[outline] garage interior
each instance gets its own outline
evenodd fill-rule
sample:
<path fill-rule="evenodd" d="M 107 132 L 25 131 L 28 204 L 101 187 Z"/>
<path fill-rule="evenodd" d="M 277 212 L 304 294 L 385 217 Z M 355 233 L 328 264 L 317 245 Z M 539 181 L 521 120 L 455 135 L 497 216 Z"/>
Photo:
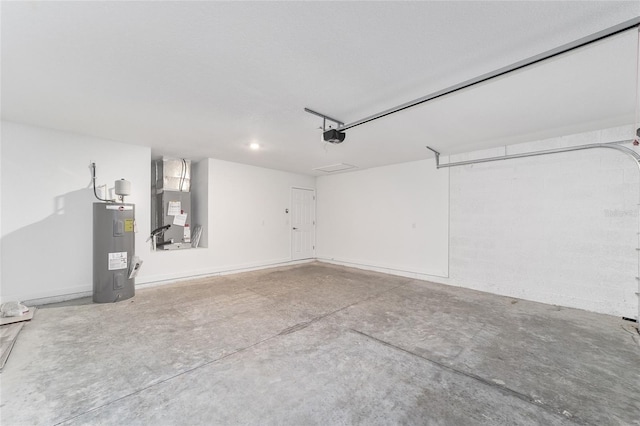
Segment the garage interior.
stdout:
<path fill-rule="evenodd" d="M 19 301 L 38 310 L 21 328 L 0 375 L 1 424 L 640 424 L 640 335 L 638 331 L 640 280 L 640 89 L 640 3 L 633 1 L 579 2 L 480 2 L 4 2 L 0 4 L 2 135 L 0 149 L 0 302 Z M 133 218 L 102 227 L 96 220 L 96 207 Z M 131 245 L 97 255 L 100 244 L 127 235 Z M 110 280 L 106 300 L 96 296 L 103 274 Z"/>

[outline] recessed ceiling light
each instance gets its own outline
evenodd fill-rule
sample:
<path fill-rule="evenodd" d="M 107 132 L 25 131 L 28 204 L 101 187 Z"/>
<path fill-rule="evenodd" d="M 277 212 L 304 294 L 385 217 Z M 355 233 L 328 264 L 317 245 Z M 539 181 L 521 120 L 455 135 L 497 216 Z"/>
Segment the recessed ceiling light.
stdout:
<path fill-rule="evenodd" d="M 256 142 L 252 142 L 250 145 L 250 148 L 253 150 L 258 150 L 260 148 L 260 144 Z"/>

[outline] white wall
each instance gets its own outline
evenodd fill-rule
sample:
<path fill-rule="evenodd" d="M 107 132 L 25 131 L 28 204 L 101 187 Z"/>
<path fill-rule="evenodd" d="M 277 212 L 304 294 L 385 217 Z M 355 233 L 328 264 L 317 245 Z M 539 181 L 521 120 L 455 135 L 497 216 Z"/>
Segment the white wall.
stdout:
<path fill-rule="evenodd" d="M 318 256 L 324 260 L 536 301 L 634 318 L 638 316 L 637 284 L 635 278 L 638 274 L 638 210 L 640 183 L 638 167 L 625 155 L 612 150 L 598 149 L 436 170 L 433 161 L 423 161 L 318 178 Z M 508 154 L 566 146 L 629 139 L 634 135 L 630 126 L 551 139 L 508 147 Z M 452 156 L 452 161 L 503 155 L 505 148 Z M 437 231 L 450 229 L 449 248 L 449 277 L 445 279 L 447 249 L 446 236 Z"/>
<path fill-rule="evenodd" d="M 151 153 L 149 148 L 7 122 L 3 122 L 1 145 L 1 250 L 2 248 L 0 300 L 29 300 L 91 294 L 92 288 L 92 204 L 95 200 L 91 187 L 90 161 L 96 161 L 98 183 L 112 187 L 115 180 L 123 177 L 132 182 L 133 194 L 125 200 L 136 204 L 136 253 L 144 262 L 135 284 L 146 284 L 195 276 L 262 267 L 290 261 L 290 229 L 285 209 L 290 207 L 291 186 L 314 188 L 316 178 L 211 159 L 202 161 L 196 168 L 194 177 L 207 179 L 206 185 L 199 185 L 198 195 L 205 195 L 196 209 L 201 214 L 207 212 L 207 231 L 208 247 L 188 250 L 152 252 L 145 241 L 150 230 L 150 173 Z"/>
<path fill-rule="evenodd" d="M 191 184 L 192 199 L 191 197 L 193 217 L 191 219 L 192 234 L 194 230 L 194 227 L 198 225 L 202 227 L 202 231 L 199 243 L 199 247 L 208 248 L 208 236 L 209 228 L 208 223 L 209 201 L 209 159 L 199 161 L 190 163 L 192 167 L 191 172 L 192 179 Z"/>
<path fill-rule="evenodd" d="M 639 170 L 633 160 L 614 150 L 597 149 L 450 168 L 451 200 L 450 279 L 448 283 L 489 292 L 620 316 L 635 318 L 638 314 L 637 282 L 635 278 L 638 274 L 638 206 L 640 194 Z M 575 135 L 508 147 L 508 154 L 567 146 L 627 139 L 632 139 L 633 131 L 630 127 Z M 454 157 L 452 161 L 504 154 L 504 148 Z"/>
<path fill-rule="evenodd" d="M 284 211 L 291 208 L 291 187 L 315 189 L 315 177 L 301 175 L 217 160 L 211 160 L 211 183 L 214 202 L 211 219 L 214 224 L 212 230 L 213 247 L 217 257 L 225 264 L 240 267 L 258 262 L 281 262 L 291 259 L 291 238 L 290 215 Z"/>
<path fill-rule="evenodd" d="M 436 170 L 433 159 L 317 178 L 317 256 L 322 259 L 521 298 L 627 317 L 637 317 L 638 223 L 639 171 L 632 161 L 615 151 L 594 150 Z M 11 123 L 3 122 L 0 150 L 1 200 L 0 212 L 1 248 L 0 299 L 5 300 L 28 300 L 91 292 L 92 284 L 92 196 L 89 162 L 97 162 L 98 183 L 111 185 L 122 176 L 132 182 L 137 221 L 136 252 L 145 262 L 136 283 L 141 284 L 261 267 L 286 262 L 290 260 L 290 227 L 285 209 L 290 207 L 291 187 L 315 188 L 316 178 L 211 159 L 205 161 L 196 176 L 206 176 L 206 209 L 208 248 L 153 253 L 145 241 L 150 228 L 150 152 L 149 148 Z M 509 153 L 630 138 L 633 133 L 631 127 L 583 134 L 508 147 Z M 504 148 L 458 156 L 452 160 L 503 154 Z"/>
<path fill-rule="evenodd" d="M 317 182 L 317 255 L 319 259 L 350 264 L 355 264 L 415 273 L 446 276 L 448 267 L 448 171 L 436 171 L 434 160 L 423 160 L 347 173 L 318 177 Z"/>
<path fill-rule="evenodd" d="M 146 255 L 144 268 L 136 282 L 140 284 L 222 272 L 257 268 L 291 261 L 289 219 L 284 209 L 290 208 L 291 186 L 315 188 L 315 177 L 301 175 L 213 159 L 208 159 L 208 247 L 191 250 L 150 252 Z"/>
<path fill-rule="evenodd" d="M 148 148 L 6 122 L 2 122 L 2 183 L 1 217 L 2 223 L 2 272 L 2 284 L 0 296 L 2 300 L 24 300 L 90 291 L 92 286 L 92 204 L 95 200 L 91 186 L 90 162 L 95 161 L 97 168 L 97 183 L 112 188 L 115 180 L 125 178 L 132 182 L 132 195 L 125 200 L 136 204 L 137 227 L 142 230 L 149 228 L 149 174 L 150 152 Z M 136 237 L 136 247 L 143 246 L 145 237 L 141 232 Z"/>

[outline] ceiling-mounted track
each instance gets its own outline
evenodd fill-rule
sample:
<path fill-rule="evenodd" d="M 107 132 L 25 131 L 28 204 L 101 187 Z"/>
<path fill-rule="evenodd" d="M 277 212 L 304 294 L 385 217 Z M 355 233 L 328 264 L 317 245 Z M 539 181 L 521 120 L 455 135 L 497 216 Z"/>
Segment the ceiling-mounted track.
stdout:
<path fill-rule="evenodd" d="M 640 171 L 640 154 L 629 148 L 619 145 L 633 142 L 633 140 L 623 140 L 609 143 L 598 143 L 559 148 L 539 151 L 483 158 L 472 160 L 462 161 L 456 162 L 440 163 L 440 153 L 434 149 L 428 146 L 425 147 L 435 154 L 436 165 L 437 169 L 449 167 L 453 167 L 467 165 L 504 160 L 551 154 L 575 151 L 598 148 L 614 149 L 624 153 L 634 159 Z"/>
<path fill-rule="evenodd" d="M 618 34 L 627 30 L 640 26 L 640 16 L 632 19 L 547 51 L 493 71 L 432 93 L 375 114 L 347 124 L 342 123 L 327 116 L 305 108 L 305 111 L 330 120 L 338 124 L 337 130 L 341 132 L 366 123 L 436 99 L 475 85 L 529 66 L 545 60 Z"/>

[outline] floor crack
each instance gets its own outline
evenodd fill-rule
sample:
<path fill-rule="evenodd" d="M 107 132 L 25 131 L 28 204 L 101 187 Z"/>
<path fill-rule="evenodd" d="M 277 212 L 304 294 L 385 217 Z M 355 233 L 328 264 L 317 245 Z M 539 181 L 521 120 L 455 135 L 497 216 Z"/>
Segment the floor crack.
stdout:
<path fill-rule="evenodd" d="M 100 409 L 134 395 L 136 395 L 146 390 L 169 381 L 186 374 L 206 366 L 220 361 L 250 349 L 275 338 L 286 335 L 291 334 L 304 329 L 310 325 L 325 318 L 363 302 L 370 300 L 404 285 L 412 280 L 408 281 L 377 293 L 330 312 L 314 317 L 308 321 L 299 323 L 285 329 L 280 332 L 245 347 L 236 350 L 214 359 L 209 360 L 198 365 L 153 383 L 110 401 L 76 415 L 66 418 L 54 424 L 56 426 Z M 251 289 L 247 290 L 259 294 Z"/>
<path fill-rule="evenodd" d="M 540 408 L 552 414 L 560 417 L 566 421 L 581 425 L 589 425 L 591 424 L 579 418 L 573 417 L 569 418 L 558 410 L 539 403 L 533 398 L 508 387 L 484 378 L 480 376 L 461 370 L 455 368 L 438 361 L 429 358 L 383 340 L 377 338 L 368 334 L 352 328 L 349 328 L 350 331 L 365 337 L 373 341 L 383 345 L 421 359 L 433 365 L 458 375 L 464 376 L 496 389 L 502 393 L 508 395 L 513 396 L 536 407 Z"/>
<path fill-rule="evenodd" d="M 365 298 L 357 301 L 345 306 L 339 308 L 333 311 L 323 314 L 317 316 L 307 321 L 301 322 L 294 325 L 283 330 L 279 333 L 273 337 L 281 336 L 291 334 L 304 329 L 310 325 L 325 318 L 347 309 L 356 305 L 360 303 L 368 301 L 373 299 L 383 294 L 391 291 L 407 283 L 405 282 L 393 287 L 379 292 Z"/>

